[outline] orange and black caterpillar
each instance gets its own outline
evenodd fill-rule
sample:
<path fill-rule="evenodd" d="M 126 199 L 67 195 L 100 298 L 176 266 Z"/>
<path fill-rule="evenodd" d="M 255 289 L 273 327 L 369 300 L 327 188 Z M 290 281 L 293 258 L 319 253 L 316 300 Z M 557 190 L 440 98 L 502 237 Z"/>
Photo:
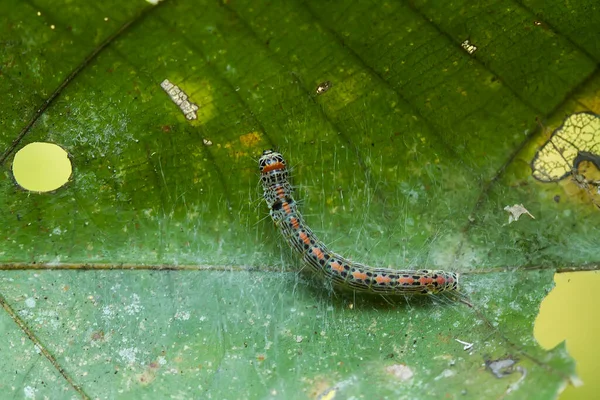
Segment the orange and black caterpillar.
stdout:
<path fill-rule="evenodd" d="M 302 258 L 314 272 L 330 280 L 334 286 L 365 292 L 394 295 L 431 294 L 457 290 L 458 278 L 456 273 L 439 270 L 399 270 L 383 268 L 376 268 L 354 262 L 328 249 L 323 242 L 319 240 L 305 223 L 293 197 L 293 190 L 288 181 L 288 173 L 285 160 L 280 153 L 270 150 L 265 150 L 259 160 L 259 165 L 264 193 L 264 197 L 270 210 L 271 217 L 288 243 Z"/>

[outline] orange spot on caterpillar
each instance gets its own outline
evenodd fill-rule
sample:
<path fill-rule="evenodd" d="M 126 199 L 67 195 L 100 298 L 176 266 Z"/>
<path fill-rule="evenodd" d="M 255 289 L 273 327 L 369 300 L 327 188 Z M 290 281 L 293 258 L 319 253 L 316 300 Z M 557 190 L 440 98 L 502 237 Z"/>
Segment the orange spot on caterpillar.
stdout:
<path fill-rule="evenodd" d="M 375 281 L 379 284 L 384 283 L 390 283 L 392 279 L 386 276 L 378 275 L 375 277 Z"/>
<path fill-rule="evenodd" d="M 296 229 L 300 228 L 299 227 L 299 224 L 297 219 L 292 217 L 290 220 L 291 223 L 293 228 Z"/>
<path fill-rule="evenodd" d="M 280 162 L 274 162 L 274 163 L 267 165 L 264 166 L 262 172 L 264 173 L 276 170 L 281 170 L 285 169 L 285 164 L 284 164 Z"/>
<path fill-rule="evenodd" d="M 324 259 L 324 255 L 320 248 L 316 247 L 313 247 L 311 250 L 314 255 L 320 260 Z"/>
<path fill-rule="evenodd" d="M 292 213 L 291 208 L 290 208 L 288 203 L 287 202 L 283 202 L 282 205 L 282 207 L 286 214 L 288 214 L 288 215 Z"/>
<path fill-rule="evenodd" d="M 414 281 L 414 279 L 412 278 L 401 277 L 400 279 L 399 277 L 399 283 L 403 285 L 412 285 Z"/>
<path fill-rule="evenodd" d="M 430 277 L 426 277 L 424 276 L 419 279 L 419 283 L 422 285 L 425 285 L 433 283 L 433 279 Z"/>
<path fill-rule="evenodd" d="M 300 232 L 299 235 L 300 239 L 306 244 L 310 244 L 310 239 L 306 233 L 304 232 Z"/>
<path fill-rule="evenodd" d="M 438 275 L 437 282 L 439 285 L 443 285 L 446 281 L 445 277 L 439 276 Z M 451 283 L 451 279 L 450 277 L 450 281 Z"/>
<path fill-rule="evenodd" d="M 352 272 L 352 276 L 356 279 L 366 280 L 367 278 L 367 274 L 363 272 L 359 271 L 354 271 L 356 272 Z"/>
<path fill-rule="evenodd" d="M 276 190 L 276 192 L 277 196 L 281 199 L 285 198 L 285 191 L 283 187 L 278 187 Z"/>
<path fill-rule="evenodd" d="M 344 271 L 344 270 L 343 266 L 338 263 L 339 262 L 333 261 L 330 264 L 332 269 L 340 273 Z"/>

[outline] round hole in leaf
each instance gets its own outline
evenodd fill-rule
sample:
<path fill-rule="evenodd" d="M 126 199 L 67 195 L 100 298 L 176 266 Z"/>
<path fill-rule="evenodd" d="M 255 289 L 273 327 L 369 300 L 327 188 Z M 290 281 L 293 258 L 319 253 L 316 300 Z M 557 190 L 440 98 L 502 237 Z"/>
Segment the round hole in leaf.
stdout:
<path fill-rule="evenodd" d="M 72 171 L 72 165 L 67 152 L 61 147 L 53 143 L 41 142 L 34 142 L 25 146 L 16 153 L 12 165 L 13 174 L 16 181 L 20 186 L 26 190 L 36 192 L 47 192 L 55 190 L 67 183 Z"/>

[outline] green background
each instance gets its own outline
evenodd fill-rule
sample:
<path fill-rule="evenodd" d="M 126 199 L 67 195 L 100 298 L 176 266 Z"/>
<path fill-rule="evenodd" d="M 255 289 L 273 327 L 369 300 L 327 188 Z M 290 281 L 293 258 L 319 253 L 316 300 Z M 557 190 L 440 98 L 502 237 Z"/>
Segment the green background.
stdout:
<path fill-rule="evenodd" d="M 538 347 L 532 336 L 533 321 L 556 268 L 588 269 L 598 263 L 599 214 L 587 193 L 573 191 L 573 182 L 541 183 L 532 178 L 530 164 L 536 151 L 571 112 L 600 112 L 599 46 L 596 36 L 600 13 L 595 3 L 505 2 L 480 6 L 467 2 L 247 2 L 234 0 L 221 2 L 166 1 L 156 6 L 143 2 L 2 2 L 0 67 L 0 138 L 2 142 L 0 282 L 4 363 L 0 388 L 15 397 L 175 398 L 311 398 L 316 396 L 398 398 L 497 398 L 508 392 L 520 398 L 553 398 L 575 369 L 563 346 L 548 352 Z M 401 268 L 436 267 L 462 273 L 461 293 L 474 307 L 448 299 L 385 299 L 333 293 L 297 274 L 301 264 L 289 252 L 268 218 L 258 181 L 257 159 L 264 148 L 277 148 L 288 159 L 302 212 L 315 233 L 338 252 L 371 265 Z M 57 143 L 70 153 L 74 170 L 69 183 L 54 193 L 32 194 L 15 185 L 10 168 L 14 151 L 35 140 Z M 189 122 L 159 85 L 165 78 L 180 86 L 199 107 L 197 120 Z M 505 206 L 521 203 L 534 215 L 509 225 Z M 499 379 L 485 365 L 500 358 L 517 362 Z M 323 81 L 332 81 L 332 89 L 317 97 L 315 89 Z M 471 55 L 460 46 L 467 38 L 478 49 Z M 456 339 L 475 344 L 466 352 Z M 393 371 L 411 371 L 410 378 Z"/>

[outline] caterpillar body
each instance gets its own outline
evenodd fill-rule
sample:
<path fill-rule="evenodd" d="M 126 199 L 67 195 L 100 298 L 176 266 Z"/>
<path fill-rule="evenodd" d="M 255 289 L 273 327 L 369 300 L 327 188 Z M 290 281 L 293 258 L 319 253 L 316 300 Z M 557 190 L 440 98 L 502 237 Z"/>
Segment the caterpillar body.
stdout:
<path fill-rule="evenodd" d="M 264 198 L 269 208 L 271 217 L 285 239 L 292 248 L 315 273 L 330 281 L 335 287 L 356 290 L 354 291 L 394 295 L 431 294 L 458 290 L 458 277 L 457 273 L 438 270 L 401 270 L 372 267 L 352 261 L 328 249 L 323 242 L 318 239 L 306 224 L 297 207 L 292 188 L 288 180 L 288 173 L 285 160 L 280 153 L 270 150 L 265 150 L 259 160 L 259 166 L 264 194 Z"/>

